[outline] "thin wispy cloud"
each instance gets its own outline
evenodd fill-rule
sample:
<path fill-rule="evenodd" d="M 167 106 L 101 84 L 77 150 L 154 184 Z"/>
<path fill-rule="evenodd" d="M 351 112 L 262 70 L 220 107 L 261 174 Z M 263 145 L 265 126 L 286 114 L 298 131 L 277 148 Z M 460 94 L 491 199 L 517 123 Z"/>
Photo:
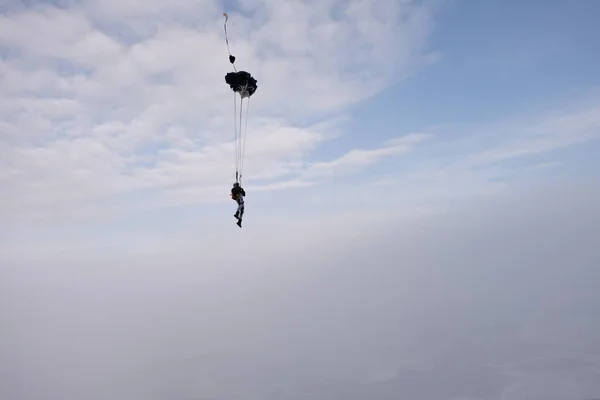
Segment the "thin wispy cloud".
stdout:
<path fill-rule="evenodd" d="M 591 141 L 600 137 L 600 106 L 585 110 L 577 111 L 561 116 L 549 116 L 536 123 L 520 127 L 514 126 L 506 126 L 506 134 L 507 140 L 503 144 L 484 151 L 471 157 L 471 163 L 491 163 L 513 158 L 539 154 L 574 145 Z"/>

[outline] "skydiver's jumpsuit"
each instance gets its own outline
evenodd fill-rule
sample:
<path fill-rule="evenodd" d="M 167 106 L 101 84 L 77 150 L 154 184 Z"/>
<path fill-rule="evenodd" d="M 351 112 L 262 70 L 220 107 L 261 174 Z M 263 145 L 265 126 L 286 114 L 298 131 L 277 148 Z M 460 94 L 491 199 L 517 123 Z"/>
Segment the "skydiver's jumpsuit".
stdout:
<path fill-rule="evenodd" d="M 236 212 L 234 216 L 238 219 L 238 225 L 241 224 L 242 219 L 244 211 L 244 197 L 246 194 L 243 188 L 239 186 L 234 186 L 231 190 L 231 195 L 232 199 L 236 201 L 238 205 L 237 211 Z"/>

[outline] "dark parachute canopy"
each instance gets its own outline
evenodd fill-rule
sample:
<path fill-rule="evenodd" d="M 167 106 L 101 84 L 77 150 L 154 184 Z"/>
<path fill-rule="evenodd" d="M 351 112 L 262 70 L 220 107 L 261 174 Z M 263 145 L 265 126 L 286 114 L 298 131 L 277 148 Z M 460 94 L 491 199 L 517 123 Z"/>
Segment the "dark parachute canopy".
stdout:
<path fill-rule="evenodd" d="M 251 74 L 245 71 L 241 71 L 237 72 L 230 72 L 225 75 L 225 81 L 230 87 L 233 91 L 240 94 L 242 98 L 249 97 L 253 95 L 257 88 L 257 83 L 256 79 L 251 76 Z"/>
<path fill-rule="evenodd" d="M 249 108 L 250 97 L 254 94 L 257 88 L 257 81 L 248 71 L 237 71 L 235 64 L 235 57 L 231 53 L 227 33 L 227 25 L 228 17 L 227 13 L 222 13 L 225 17 L 224 30 L 229 56 L 229 60 L 233 67 L 234 72 L 230 72 L 225 75 L 225 81 L 234 92 L 234 106 L 235 134 L 236 171 L 235 176 L 236 182 L 240 183 L 242 175 L 246 140 L 247 116 Z M 243 113 L 243 102 L 246 98 L 246 114 Z M 237 107 L 237 97 L 239 94 L 239 111 Z M 243 133 L 241 127 L 244 126 Z"/>

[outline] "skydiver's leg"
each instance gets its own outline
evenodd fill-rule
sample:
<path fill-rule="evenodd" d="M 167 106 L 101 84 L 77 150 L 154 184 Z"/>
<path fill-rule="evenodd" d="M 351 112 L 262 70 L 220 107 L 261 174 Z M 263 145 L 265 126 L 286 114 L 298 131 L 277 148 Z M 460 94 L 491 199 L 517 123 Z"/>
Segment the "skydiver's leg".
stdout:
<path fill-rule="evenodd" d="M 243 211 L 244 205 L 244 201 L 239 199 L 235 201 L 238 203 L 238 207 L 233 216 L 238 219 L 242 217 L 242 214 L 245 212 Z"/>
<path fill-rule="evenodd" d="M 241 201 L 238 201 L 238 208 L 236 214 L 236 218 L 238 218 L 238 220 L 237 225 L 241 228 L 242 219 L 244 212 L 244 205 L 243 200 L 239 200 Z"/>

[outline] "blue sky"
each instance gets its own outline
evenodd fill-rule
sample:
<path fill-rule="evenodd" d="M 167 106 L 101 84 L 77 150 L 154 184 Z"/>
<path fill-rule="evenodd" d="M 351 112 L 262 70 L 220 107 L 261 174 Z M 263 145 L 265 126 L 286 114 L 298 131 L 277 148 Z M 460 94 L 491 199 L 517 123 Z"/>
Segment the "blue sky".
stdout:
<path fill-rule="evenodd" d="M 600 57 L 595 50 L 598 27 L 594 20 L 600 8 L 596 2 L 530 1 L 525 3 L 493 1 L 483 3 L 447 2 L 436 15 L 436 25 L 428 42 L 428 47 L 441 53 L 440 59 L 433 65 L 423 69 L 409 79 L 387 89 L 372 101 L 358 107 L 355 119 L 357 136 L 362 131 L 368 132 L 368 137 L 373 137 L 381 131 L 389 131 L 395 128 L 406 131 L 422 129 L 440 124 L 483 125 L 521 117 L 532 117 L 580 106 L 597 98 L 600 78 L 596 72 L 600 64 Z M 461 135 L 460 130 L 448 135 Z"/>
<path fill-rule="evenodd" d="M 509 17 L 505 15 L 513 5 L 501 6 L 493 2 L 485 3 L 485 12 L 467 7 L 443 7 L 428 46 L 441 52 L 442 56 L 436 64 L 419 72 L 409 80 L 386 91 L 381 101 L 365 108 L 371 111 L 390 112 L 379 107 L 392 104 L 402 112 L 402 119 L 411 127 L 419 127 L 428 121 L 432 124 L 449 122 L 484 122 L 541 112 L 565 105 L 577 98 L 592 95 L 598 86 L 597 68 L 599 60 L 594 48 L 594 24 L 592 20 L 597 3 L 581 2 L 553 8 L 537 7 L 530 10 L 521 8 Z M 573 8 L 580 10 L 579 15 L 574 15 Z M 535 2 L 526 2 L 526 7 Z"/>

